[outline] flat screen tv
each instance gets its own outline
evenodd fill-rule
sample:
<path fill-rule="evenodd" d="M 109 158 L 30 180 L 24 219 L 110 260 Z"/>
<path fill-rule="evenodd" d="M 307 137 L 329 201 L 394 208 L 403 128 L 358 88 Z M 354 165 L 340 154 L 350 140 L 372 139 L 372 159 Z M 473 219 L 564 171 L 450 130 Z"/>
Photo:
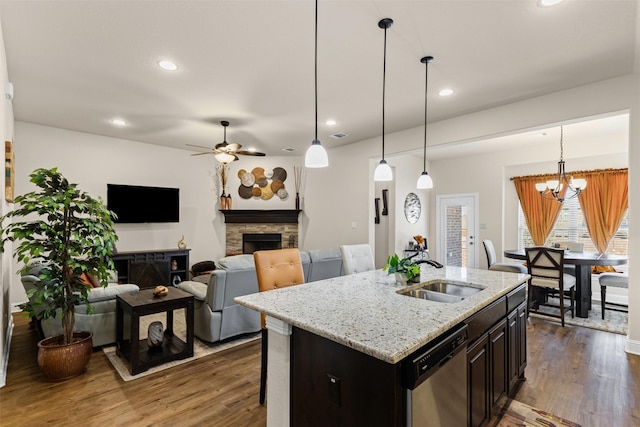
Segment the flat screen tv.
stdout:
<path fill-rule="evenodd" d="M 179 188 L 173 188 L 123 185 L 115 184 L 107 184 L 107 207 L 118 215 L 115 223 L 148 223 L 179 222 Z"/>

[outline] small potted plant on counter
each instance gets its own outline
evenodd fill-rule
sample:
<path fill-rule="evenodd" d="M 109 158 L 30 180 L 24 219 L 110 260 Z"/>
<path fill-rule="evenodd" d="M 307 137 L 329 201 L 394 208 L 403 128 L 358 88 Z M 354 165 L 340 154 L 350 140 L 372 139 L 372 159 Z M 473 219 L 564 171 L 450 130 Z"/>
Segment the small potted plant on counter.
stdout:
<path fill-rule="evenodd" d="M 411 258 L 401 258 L 396 254 L 388 256 L 386 265 L 382 268 L 389 273 L 387 274 L 395 274 L 396 281 L 404 286 L 409 282 L 413 282 L 418 283 L 420 279 L 420 266 L 414 262 Z"/>

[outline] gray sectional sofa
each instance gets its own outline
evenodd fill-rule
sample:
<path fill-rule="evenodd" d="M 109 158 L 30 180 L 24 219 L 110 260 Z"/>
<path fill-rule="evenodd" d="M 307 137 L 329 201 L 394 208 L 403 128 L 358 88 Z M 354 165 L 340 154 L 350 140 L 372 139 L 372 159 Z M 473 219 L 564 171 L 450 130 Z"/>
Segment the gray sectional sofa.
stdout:
<path fill-rule="evenodd" d="M 233 301 L 235 297 L 259 292 L 258 288 L 253 255 L 238 255 L 221 258 L 217 263 L 217 268 L 204 281 L 184 281 L 179 284 L 179 288 L 194 295 L 195 301 L 195 323 L 194 332 L 199 339 L 209 342 L 222 341 L 240 335 L 259 331 L 261 327 L 259 313 L 237 304 Z M 339 248 L 300 251 L 306 283 L 342 275 L 342 260 Z"/>

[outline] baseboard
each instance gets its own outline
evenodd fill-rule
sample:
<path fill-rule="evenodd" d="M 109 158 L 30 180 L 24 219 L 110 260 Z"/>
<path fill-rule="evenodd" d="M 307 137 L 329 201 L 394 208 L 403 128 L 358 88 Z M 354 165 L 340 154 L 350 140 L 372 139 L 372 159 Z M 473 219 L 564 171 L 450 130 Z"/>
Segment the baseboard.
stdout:
<path fill-rule="evenodd" d="M 0 369 L 0 388 L 6 386 L 6 379 L 10 350 L 11 340 L 14 327 L 13 317 L 9 315 L 9 321 L 5 338 L 5 342 L 4 351 L 2 355 L 2 369 Z"/>
<path fill-rule="evenodd" d="M 640 341 L 636 340 L 631 340 L 627 335 L 627 342 L 626 340 L 625 350 L 626 352 L 631 354 L 640 355 Z"/>

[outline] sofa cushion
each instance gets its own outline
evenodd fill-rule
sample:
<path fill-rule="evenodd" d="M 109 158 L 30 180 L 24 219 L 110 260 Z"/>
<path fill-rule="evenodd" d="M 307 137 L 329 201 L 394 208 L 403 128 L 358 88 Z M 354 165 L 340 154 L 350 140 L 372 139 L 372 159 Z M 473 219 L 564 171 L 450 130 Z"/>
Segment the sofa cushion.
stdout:
<path fill-rule="evenodd" d="M 182 281 L 178 286 L 178 288 L 193 295 L 195 299 L 203 301 L 205 300 L 207 291 L 207 284 L 194 281 Z"/>
<path fill-rule="evenodd" d="M 117 295 L 131 292 L 135 292 L 139 291 L 139 286 L 132 284 L 125 284 L 119 285 L 115 284 L 111 284 L 106 287 L 92 288 L 88 294 L 88 300 L 90 303 L 109 300 L 114 299 Z"/>

